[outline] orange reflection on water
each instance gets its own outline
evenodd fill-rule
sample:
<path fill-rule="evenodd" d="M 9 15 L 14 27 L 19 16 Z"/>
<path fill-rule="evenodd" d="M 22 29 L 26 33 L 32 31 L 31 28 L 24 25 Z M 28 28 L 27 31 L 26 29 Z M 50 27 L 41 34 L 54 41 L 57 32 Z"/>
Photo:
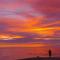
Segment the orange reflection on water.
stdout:
<path fill-rule="evenodd" d="M 13 43 L 0 43 L 0 47 L 40 47 L 49 46 L 47 44 L 43 44 L 37 43 L 21 43 L 23 44 L 19 43 L 21 44 Z"/>

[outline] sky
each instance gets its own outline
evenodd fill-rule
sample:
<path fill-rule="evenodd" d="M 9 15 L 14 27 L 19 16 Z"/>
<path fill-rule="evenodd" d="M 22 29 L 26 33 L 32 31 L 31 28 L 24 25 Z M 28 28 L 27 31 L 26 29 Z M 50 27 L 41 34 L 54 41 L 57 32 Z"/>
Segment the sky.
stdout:
<path fill-rule="evenodd" d="M 22 44 L 22 45 L 19 45 L 20 46 L 22 47 L 22 45 L 24 45 L 24 47 L 26 47 L 26 43 L 28 45 L 28 48 L 30 46 L 31 47 L 35 46 L 36 43 L 36 47 L 38 43 L 41 43 L 40 45 L 37 46 L 43 46 L 44 45 L 45 46 L 44 44 L 47 44 L 49 46 L 49 43 L 50 45 L 59 45 L 60 42 L 60 0 L 0 0 L 0 43 L 3 44 L 3 45 L 7 43 L 13 44 L 14 43 L 14 44 Z M 43 43 L 43 45 L 41 45 Z M 33 43 L 33 44 L 32 44 Z M 31 44 L 31 45 L 30 44 Z M 6 46 L 7 46 L 7 45 Z M 18 45 L 17 46 L 18 46 Z"/>

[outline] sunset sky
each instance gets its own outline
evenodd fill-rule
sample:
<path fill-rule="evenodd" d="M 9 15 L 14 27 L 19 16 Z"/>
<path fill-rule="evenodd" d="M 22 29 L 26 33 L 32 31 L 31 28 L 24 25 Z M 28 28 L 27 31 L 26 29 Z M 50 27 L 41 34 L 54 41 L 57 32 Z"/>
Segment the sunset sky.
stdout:
<path fill-rule="evenodd" d="M 3 46 L 11 46 L 9 45 L 15 46 L 17 44 L 17 46 L 24 47 L 28 47 L 43 46 L 48 46 L 46 45 L 51 46 L 52 44 L 52 46 L 56 45 L 60 45 L 60 0 L 0 0 L 0 42 L 2 45 L 0 45 L 0 48 L 3 44 Z M 15 45 L 13 45 L 14 43 Z"/>

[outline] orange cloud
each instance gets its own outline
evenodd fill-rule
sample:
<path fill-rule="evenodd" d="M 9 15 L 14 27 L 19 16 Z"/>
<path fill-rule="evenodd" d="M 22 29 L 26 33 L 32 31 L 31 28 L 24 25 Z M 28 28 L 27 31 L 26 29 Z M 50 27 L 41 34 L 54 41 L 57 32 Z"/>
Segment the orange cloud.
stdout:
<path fill-rule="evenodd" d="M 60 30 L 60 27 L 54 27 L 53 25 L 53 27 L 50 25 L 59 24 L 60 22 L 60 21 L 55 21 L 48 24 L 42 24 L 42 22 L 43 22 L 45 17 L 44 16 L 40 16 L 40 17 L 31 18 L 26 20 L 20 20 L 14 19 L 8 18 L 10 19 L 6 18 L 4 19 L 6 20 L 5 22 L 3 18 L 0 22 L 1 23 L 5 24 L 9 27 L 5 29 L 7 30 L 4 31 L 11 32 L 26 32 L 31 33 L 29 32 L 39 34 L 43 36 L 53 36 L 55 32 L 56 31 Z M 16 36 L 16 38 L 17 38 L 17 37 Z"/>
<path fill-rule="evenodd" d="M 11 35 L 3 34 L 5 35 L 0 35 L 0 39 L 3 40 L 11 40 L 17 38 L 24 38 L 24 36 L 21 36 Z"/>

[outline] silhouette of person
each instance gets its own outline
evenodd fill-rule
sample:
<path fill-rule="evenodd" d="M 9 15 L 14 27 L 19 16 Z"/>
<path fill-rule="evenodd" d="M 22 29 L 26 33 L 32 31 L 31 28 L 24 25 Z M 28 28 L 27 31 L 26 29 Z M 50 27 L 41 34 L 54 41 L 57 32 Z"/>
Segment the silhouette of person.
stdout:
<path fill-rule="evenodd" d="M 52 55 L 52 53 L 50 49 L 49 50 L 49 57 L 53 56 Z"/>

